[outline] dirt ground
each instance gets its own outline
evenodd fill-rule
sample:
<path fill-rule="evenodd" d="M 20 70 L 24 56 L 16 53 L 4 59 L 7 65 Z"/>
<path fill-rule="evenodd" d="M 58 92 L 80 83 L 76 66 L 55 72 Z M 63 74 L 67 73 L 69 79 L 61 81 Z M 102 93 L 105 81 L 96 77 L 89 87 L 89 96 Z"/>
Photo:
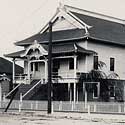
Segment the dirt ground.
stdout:
<path fill-rule="evenodd" d="M 16 112 L 0 113 L 0 125 L 66 125 L 64 124 L 71 125 L 125 125 L 125 115 L 114 115 L 108 114 L 110 115 L 104 114 L 95 114 L 77 113 L 72 113 L 56 112 L 52 113 L 54 114 L 49 115 L 45 112 L 41 111 L 42 112 L 38 111 L 40 112 L 22 112 L 20 113 Z"/>

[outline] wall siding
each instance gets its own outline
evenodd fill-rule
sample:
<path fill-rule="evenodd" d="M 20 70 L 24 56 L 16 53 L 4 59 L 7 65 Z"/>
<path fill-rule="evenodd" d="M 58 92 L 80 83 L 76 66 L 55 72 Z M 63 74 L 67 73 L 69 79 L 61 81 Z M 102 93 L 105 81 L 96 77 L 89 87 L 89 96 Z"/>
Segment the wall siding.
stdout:
<path fill-rule="evenodd" d="M 92 50 L 98 53 L 99 58 L 99 62 L 100 61 L 106 62 L 105 63 L 107 67 L 108 68 L 106 68 L 109 73 L 110 71 L 110 59 L 111 57 L 115 58 L 115 71 L 120 77 L 120 79 L 125 79 L 125 68 L 124 70 L 125 64 L 125 59 L 124 61 L 125 55 L 125 48 L 123 47 L 118 46 L 114 45 L 110 45 L 101 43 L 89 42 L 88 43 L 88 49 Z"/>

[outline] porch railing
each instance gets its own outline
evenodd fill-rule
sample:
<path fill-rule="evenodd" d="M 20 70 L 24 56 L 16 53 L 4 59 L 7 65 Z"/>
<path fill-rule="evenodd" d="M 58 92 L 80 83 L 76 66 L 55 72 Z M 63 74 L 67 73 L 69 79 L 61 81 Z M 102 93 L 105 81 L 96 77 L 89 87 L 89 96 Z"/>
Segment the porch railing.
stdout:
<path fill-rule="evenodd" d="M 77 72 L 76 74 L 76 78 L 74 78 L 74 71 L 66 71 L 68 72 L 62 71 L 58 71 L 60 72 L 52 72 L 52 79 L 54 83 L 60 82 L 58 83 L 69 82 L 78 82 L 78 81 L 80 77 L 80 73 Z M 28 75 L 26 74 L 19 74 L 15 76 L 15 81 L 16 83 L 20 83 L 31 84 L 29 83 L 34 79 L 40 79 L 46 81 L 45 79 L 45 75 L 44 74 L 39 76 L 38 78 L 33 76 L 33 74 L 30 75 L 30 82 L 29 81 Z"/>

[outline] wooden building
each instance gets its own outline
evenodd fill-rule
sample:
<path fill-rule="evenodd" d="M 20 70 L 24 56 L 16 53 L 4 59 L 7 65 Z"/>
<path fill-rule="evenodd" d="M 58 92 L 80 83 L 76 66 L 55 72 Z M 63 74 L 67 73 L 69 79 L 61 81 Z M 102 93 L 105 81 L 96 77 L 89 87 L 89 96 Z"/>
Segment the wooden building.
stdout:
<path fill-rule="evenodd" d="M 124 70 L 125 62 L 125 21 L 123 20 L 108 16 L 76 8 L 67 5 L 65 6 L 60 6 L 57 10 L 55 14 L 50 21 L 53 22 L 52 43 L 53 66 L 52 70 L 53 82 L 53 86 L 55 86 L 55 100 L 74 100 L 74 102 L 80 100 L 84 100 L 84 95 L 86 95 L 86 91 L 88 90 L 89 100 L 98 100 L 100 96 L 105 96 L 105 90 L 102 89 L 105 88 L 105 84 L 107 87 L 107 91 L 109 98 L 115 100 L 116 94 L 121 92 L 122 98 L 120 101 L 123 101 L 125 96 L 124 82 L 125 78 L 125 68 Z M 20 41 L 16 42 L 15 45 L 23 47 L 24 50 L 4 55 L 13 59 L 13 83 L 23 83 L 31 85 L 32 82 L 36 80 L 41 80 L 42 83 L 47 83 L 48 73 L 47 74 L 48 64 L 48 51 L 49 33 L 48 29 L 50 24 L 46 24 L 41 31 L 34 35 L 30 37 Z M 24 63 L 24 73 L 20 76 L 17 77 L 15 73 L 15 61 L 22 60 Z M 103 73 L 103 78 L 91 79 L 88 75 L 93 71 L 99 72 Z M 105 83 L 106 84 L 101 83 L 104 78 Z M 83 81 L 80 84 L 80 79 Z M 59 99 L 61 95 L 63 98 Z M 103 90 L 103 94 L 101 95 L 102 90 Z M 110 85 L 108 86 L 109 82 L 110 80 Z M 91 88 L 89 90 L 86 88 Z"/>

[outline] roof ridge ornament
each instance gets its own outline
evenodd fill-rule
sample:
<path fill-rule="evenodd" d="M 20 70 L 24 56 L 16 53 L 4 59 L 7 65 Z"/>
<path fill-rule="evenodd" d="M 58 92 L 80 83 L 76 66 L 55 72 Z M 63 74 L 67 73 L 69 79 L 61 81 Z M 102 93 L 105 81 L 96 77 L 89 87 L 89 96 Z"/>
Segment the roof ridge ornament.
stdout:
<path fill-rule="evenodd" d="M 75 52 L 77 52 L 77 48 L 78 50 L 77 45 L 75 42 L 74 45 Z"/>
<path fill-rule="evenodd" d="M 85 27 L 85 36 L 88 37 L 89 37 L 90 34 L 87 27 Z"/>
<path fill-rule="evenodd" d="M 64 5 L 64 0 L 59 0 L 59 3 L 58 8 L 61 9 L 65 8 Z"/>
<path fill-rule="evenodd" d="M 34 40 L 33 45 L 39 44 L 38 43 L 38 41 L 36 40 Z"/>

